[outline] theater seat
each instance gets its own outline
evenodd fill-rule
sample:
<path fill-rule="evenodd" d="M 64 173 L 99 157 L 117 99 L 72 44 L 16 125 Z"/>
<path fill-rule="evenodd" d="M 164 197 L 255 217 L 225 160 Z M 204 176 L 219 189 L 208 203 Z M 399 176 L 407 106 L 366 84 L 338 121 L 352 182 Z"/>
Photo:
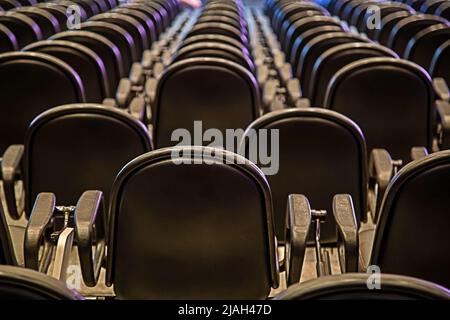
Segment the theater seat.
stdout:
<path fill-rule="evenodd" d="M 371 275 L 363 274 L 348 273 L 348 274 L 323 277 L 313 280 L 291 287 L 277 296 L 274 300 L 450 300 L 450 294 L 449 290 L 436 284 L 415 278 L 397 275 L 385 274 L 375 275 L 379 281 L 380 288 L 369 289 L 368 285 Z"/>
<path fill-rule="evenodd" d="M 197 147 L 163 149 L 146 154 L 130 162 L 121 172 L 116 180 L 112 190 L 106 284 L 113 285 L 118 298 L 125 299 L 264 299 L 269 295 L 270 289 L 278 287 L 278 265 L 276 260 L 270 189 L 261 171 L 249 161 L 235 154 L 217 149 Z M 198 162 L 179 163 L 181 159 Z"/>
<path fill-rule="evenodd" d="M 432 154 L 420 160 L 410 163 L 401 170 L 389 185 L 384 197 L 379 213 L 379 218 L 369 265 L 378 265 L 383 272 L 407 275 L 420 278 L 437 283 L 445 287 L 450 287 L 450 278 L 447 271 L 450 267 L 450 260 L 448 254 L 450 241 L 447 230 L 450 204 L 448 193 L 450 178 L 450 151 L 446 150 Z"/>
<path fill-rule="evenodd" d="M 85 102 L 84 88 L 78 74 L 68 65 L 62 61 L 52 56 L 40 53 L 22 52 L 0 54 L 0 83 L 2 112 L 15 116 L 11 117 L 2 117 L 1 126 L 0 152 L 4 152 L 9 145 L 23 143 L 26 128 L 38 114 L 52 107 L 67 103 Z"/>
<path fill-rule="evenodd" d="M 193 58 L 178 62 L 170 66 L 162 76 L 158 84 L 156 100 L 154 107 L 153 118 L 154 131 L 153 135 L 156 149 L 178 144 L 171 139 L 173 131 L 180 128 L 186 129 L 193 135 L 194 120 L 202 120 L 203 129 L 215 128 L 224 133 L 226 129 L 243 129 L 260 115 L 260 105 L 257 84 L 255 78 L 248 70 L 237 64 L 223 59 L 209 58 Z"/>

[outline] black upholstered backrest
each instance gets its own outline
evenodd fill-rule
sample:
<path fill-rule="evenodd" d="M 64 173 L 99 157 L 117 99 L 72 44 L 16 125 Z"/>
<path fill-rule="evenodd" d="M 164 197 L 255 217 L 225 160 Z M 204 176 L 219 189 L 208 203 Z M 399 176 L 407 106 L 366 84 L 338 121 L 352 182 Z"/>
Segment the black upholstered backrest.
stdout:
<path fill-rule="evenodd" d="M 449 290 L 436 284 L 415 278 L 398 275 L 384 274 L 380 274 L 379 278 L 381 286 L 380 289 L 369 290 L 368 286 L 368 282 L 370 275 L 364 274 L 349 273 L 345 274 L 322 277 L 293 286 L 280 294 L 274 299 L 279 300 L 425 300 L 450 300 L 450 294 Z"/>
<path fill-rule="evenodd" d="M 249 71 L 237 64 L 223 59 L 209 58 L 192 58 L 175 63 L 166 70 L 158 84 L 153 121 L 154 125 L 154 140 L 156 148 L 171 146 L 179 143 L 170 140 L 175 129 L 187 129 L 193 137 L 194 121 L 202 121 L 203 131 L 213 127 L 224 133 L 226 129 L 243 129 L 259 116 L 260 112 L 259 96 L 255 78 Z"/>
<path fill-rule="evenodd" d="M 0 23 L 10 29 L 16 37 L 19 47 L 22 48 L 32 42 L 42 40 L 42 33 L 37 23 L 27 16 L 23 14 L 15 12 L 9 12 L 3 15 L 0 15 Z"/>
<path fill-rule="evenodd" d="M 42 273 L 29 269 L 7 266 L 0 266 L 0 300 L 82 300 L 84 299 L 80 294 L 73 290 L 68 289 L 64 283 Z"/>
<path fill-rule="evenodd" d="M 51 40 L 64 40 L 82 44 L 94 51 L 100 56 L 105 66 L 110 83 L 109 84 L 111 93 L 115 93 L 119 82 L 122 77 L 125 76 L 125 67 L 120 50 L 115 44 L 105 37 L 96 33 L 89 31 L 75 31 L 71 31 L 61 32 L 51 37 Z"/>
<path fill-rule="evenodd" d="M 439 24 L 444 21 L 440 18 L 435 16 L 423 15 L 413 15 L 409 17 L 404 19 L 403 19 L 397 23 L 391 31 L 388 43 L 389 47 L 399 54 L 400 57 L 405 57 L 404 55 L 410 40 L 419 32 L 425 28 L 429 26 Z"/>
<path fill-rule="evenodd" d="M 139 53 L 134 41 L 130 34 L 122 27 L 109 22 L 99 21 L 88 21 L 80 25 L 80 30 L 90 31 L 102 35 L 108 39 L 115 44 L 118 48 L 120 50 L 124 67 L 124 73 L 128 74 L 131 68 L 132 63 L 138 60 L 142 53 Z"/>
<path fill-rule="evenodd" d="M 0 54 L 0 83 L 1 109 L 3 113 L 10 116 L 1 118 L 0 127 L 0 152 L 4 152 L 10 144 L 23 144 L 26 129 L 33 119 L 42 112 L 50 108 L 67 103 L 85 102 L 83 86 L 78 74 L 68 65 L 62 61 L 47 54 L 24 52 Z"/>
<path fill-rule="evenodd" d="M 422 146 L 431 150 L 432 140 L 432 134 L 435 118 L 433 91 L 430 77 L 422 68 L 408 61 L 390 58 L 370 58 L 350 63 L 338 71 L 329 84 L 324 105 L 329 108 L 348 116 L 360 126 L 365 135 L 369 151 L 375 148 L 386 148 L 394 159 L 401 159 L 405 163 L 410 162 L 410 151 L 412 147 Z"/>
<path fill-rule="evenodd" d="M 279 131 L 278 149 L 268 140 L 273 159 L 275 152 L 279 152 L 278 172 L 267 176 L 273 194 L 275 224 L 276 234 L 279 241 L 284 240 L 284 234 L 286 218 L 288 195 L 293 194 L 303 194 L 309 199 L 312 208 L 328 211 L 327 221 L 322 228 L 321 239 L 325 242 L 332 242 L 336 240 L 336 228 L 332 214 L 331 208 L 333 196 L 340 193 L 348 193 L 352 195 L 358 222 L 365 220 L 367 179 L 366 164 L 366 149 L 363 135 L 358 126 L 349 119 L 335 112 L 317 108 L 308 109 L 290 109 L 268 113 L 255 121 L 246 129 L 245 154 L 249 156 L 249 148 L 250 138 L 262 129 Z M 262 165 L 259 158 L 257 164 L 263 168 L 268 165 Z"/>
<path fill-rule="evenodd" d="M 83 45 L 74 42 L 59 40 L 44 40 L 29 45 L 23 49 L 24 51 L 44 53 L 57 58 L 63 61 L 73 68 L 77 72 L 81 79 L 85 90 L 85 100 L 93 103 L 100 103 L 107 97 L 111 96 L 109 89 L 109 80 L 107 76 L 105 66 L 102 59 L 94 51 Z"/>
<path fill-rule="evenodd" d="M 420 65 L 427 70 L 429 70 L 431 65 L 432 60 L 435 52 L 443 43 L 450 39 L 450 26 L 446 24 L 437 24 L 424 29 L 417 33 L 410 41 L 405 52 L 405 58 L 414 62 Z"/>
<path fill-rule="evenodd" d="M 33 121 L 27 133 L 24 158 L 25 185 L 27 198 L 25 211 L 29 215 L 32 204 L 39 192 L 54 192 L 60 205 L 75 205 L 83 192 L 87 190 L 101 190 L 109 200 L 109 192 L 115 177 L 122 167 L 130 160 L 152 149 L 151 142 L 145 127 L 126 112 L 116 109 L 93 104 L 75 104 L 54 108 L 42 114 Z"/>
<path fill-rule="evenodd" d="M 450 83 L 450 40 L 448 40 L 439 47 L 434 54 L 430 68 L 430 74 L 433 78 L 438 77 L 443 77 L 447 83 Z"/>
<path fill-rule="evenodd" d="M 379 266 L 383 272 L 401 274 L 422 278 L 437 283 L 446 287 L 450 287 L 450 276 L 448 272 L 450 268 L 450 258 L 448 254 L 450 247 L 450 236 L 447 228 L 450 222 L 450 200 L 448 191 L 450 187 L 450 151 L 440 151 L 420 160 L 411 163 L 402 169 L 395 177 L 387 189 L 381 206 L 371 259 L 371 264 Z"/>
<path fill-rule="evenodd" d="M 275 239 L 273 232 L 272 207 L 269 187 L 262 173 L 254 164 L 235 154 L 217 149 L 198 147 L 160 149 L 142 156 L 129 163 L 121 172 L 114 184 L 111 202 L 107 273 L 107 284 L 113 284 L 117 297 L 129 299 L 259 299 L 267 297 L 271 287 L 278 287 L 278 274 Z"/>
<path fill-rule="evenodd" d="M 323 105 L 326 92 L 329 83 L 333 76 L 342 68 L 348 64 L 355 61 L 367 58 L 376 57 L 387 57 L 398 58 L 398 56 L 392 51 L 385 47 L 370 43 L 347 43 L 332 47 L 321 54 L 314 64 L 313 70 L 310 79 L 308 92 L 303 92 L 311 101 L 312 105 L 319 106 Z"/>
<path fill-rule="evenodd" d="M 19 49 L 17 39 L 12 31 L 7 27 L 1 24 L 0 25 L 0 53 L 2 53 L 10 51 L 14 51 Z"/>
<path fill-rule="evenodd" d="M 255 66 L 250 58 L 247 53 L 234 47 L 230 45 L 211 42 L 203 42 L 194 44 L 181 48 L 176 54 L 174 58 L 173 62 L 191 58 L 206 57 L 213 58 L 226 59 L 236 63 L 247 69 L 252 73 L 256 72 L 255 71 Z"/>

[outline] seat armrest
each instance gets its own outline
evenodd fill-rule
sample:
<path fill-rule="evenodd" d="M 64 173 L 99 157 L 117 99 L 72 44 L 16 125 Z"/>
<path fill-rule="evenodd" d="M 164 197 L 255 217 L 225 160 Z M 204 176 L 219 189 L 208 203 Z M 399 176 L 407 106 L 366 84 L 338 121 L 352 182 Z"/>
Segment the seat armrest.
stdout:
<path fill-rule="evenodd" d="M 388 185 L 394 174 L 394 163 L 390 155 L 387 150 L 383 149 L 373 149 L 369 161 L 369 171 L 370 183 L 369 190 L 373 195 L 373 202 L 371 209 L 375 224 L 377 220 L 377 211 L 379 208 L 385 191 Z"/>
<path fill-rule="evenodd" d="M 46 230 L 52 225 L 52 220 L 55 209 L 56 198 L 54 194 L 50 193 L 40 193 L 37 197 L 25 232 L 24 247 L 24 253 L 25 267 L 40 271 L 45 273 L 50 263 L 52 246 L 45 235 Z M 44 246 L 43 258 L 39 259 L 39 255 L 40 247 L 43 242 Z"/>
<path fill-rule="evenodd" d="M 87 191 L 83 193 L 78 202 L 75 211 L 75 230 L 78 248 L 80 262 L 83 279 L 87 286 L 92 287 L 97 284 L 105 254 L 106 240 L 106 221 L 103 195 L 101 191 Z M 95 244 L 96 249 L 93 254 L 92 248 Z"/>
<path fill-rule="evenodd" d="M 132 65 L 129 76 L 129 80 L 131 81 L 132 86 L 136 86 L 138 87 L 143 85 L 144 81 L 144 74 L 142 65 L 138 62 L 136 62 L 132 64 Z"/>
<path fill-rule="evenodd" d="M 436 94 L 439 100 L 450 102 L 450 94 L 449 89 L 446 82 L 444 78 L 437 78 L 433 79 L 433 87 Z"/>
<path fill-rule="evenodd" d="M 158 80 L 154 78 L 151 78 L 147 80 L 145 86 L 145 93 L 146 95 L 149 99 L 150 104 L 153 104 L 155 99 L 158 82 Z"/>
<path fill-rule="evenodd" d="M 440 118 L 440 139 L 439 143 L 441 149 L 449 149 L 450 147 L 450 103 L 446 101 L 440 100 L 439 99 L 436 103 L 437 110 Z"/>
<path fill-rule="evenodd" d="M 141 63 L 142 67 L 146 70 L 151 70 L 153 62 L 153 56 L 151 50 L 148 50 L 148 49 L 143 52 Z"/>
<path fill-rule="evenodd" d="M 137 97 L 132 100 L 129 106 L 129 111 L 132 116 L 136 119 L 142 122 L 146 122 L 146 105 L 145 98 L 141 96 Z"/>
<path fill-rule="evenodd" d="M 333 213 L 336 223 L 338 231 L 338 245 L 342 273 L 354 272 L 358 272 L 358 227 L 352 199 L 350 195 L 342 194 L 334 196 L 333 201 Z"/>
<path fill-rule="evenodd" d="M 286 87 L 290 102 L 291 105 L 295 105 L 298 100 L 302 97 L 302 92 L 300 86 L 299 80 L 297 78 L 293 78 L 287 81 L 286 82 Z"/>
<path fill-rule="evenodd" d="M 9 214 L 12 218 L 16 220 L 20 218 L 23 212 L 24 206 L 24 192 L 18 200 L 17 202 L 15 191 L 15 186 L 16 178 L 20 176 L 21 170 L 22 159 L 24 151 L 24 145 L 13 145 L 8 147 L 3 156 L 1 165 L 2 167 L 2 176 L 5 198 Z"/>
<path fill-rule="evenodd" d="M 286 229 L 285 258 L 286 282 L 288 286 L 299 282 L 301 275 L 306 249 L 307 241 L 312 219 L 310 206 L 307 198 L 303 195 L 291 194 L 288 198 L 287 220 Z"/>
<path fill-rule="evenodd" d="M 411 150 L 411 157 L 412 161 L 420 160 L 421 159 L 427 156 L 428 156 L 428 152 L 426 148 L 424 147 L 413 147 Z"/>
<path fill-rule="evenodd" d="M 122 78 L 124 79 L 121 79 L 116 93 L 116 99 L 118 107 L 123 109 L 127 108 L 131 99 L 131 96 L 132 84 L 130 80 L 126 78 Z"/>
<path fill-rule="evenodd" d="M 102 101 L 102 105 L 110 107 L 116 108 L 118 107 L 115 99 L 111 98 L 107 98 Z"/>

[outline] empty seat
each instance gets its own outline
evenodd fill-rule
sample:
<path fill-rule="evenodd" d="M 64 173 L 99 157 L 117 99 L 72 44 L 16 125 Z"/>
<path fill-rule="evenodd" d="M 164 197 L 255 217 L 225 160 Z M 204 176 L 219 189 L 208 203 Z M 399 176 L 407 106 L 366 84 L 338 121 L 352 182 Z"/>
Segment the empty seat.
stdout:
<path fill-rule="evenodd" d="M 61 31 L 60 27 L 59 22 L 56 18 L 52 13 L 43 9 L 32 7 L 22 7 L 13 11 L 18 12 L 30 17 L 33 21 L 37 23 L 42 33 L 42 37 L 45 39 L 49 38 L 52 35 L 56 33 Z"/>
<path fill-rule="evenodd" d="M 108 75 L 110 90 L 111 95 L 115 93 L 120 79 L 125 76 L 125 66 L 120 51 L 116 45 L 105 37 L 96 33 L 88 31 L 65 31 L 57 34 L 51 37 L 51 40 L 64 40 L 82 44 L 94 51 L 100 56 L 105 66 L 106 71 Z"/>
<path fill-rule="evenodd" d="M 10 29 L 10 31 L 15 35 L 20 49 L 28 44 L 37 41 L 42 40 L 43 36 L 41 30 L 36 22 L 27 16 L 23 14 L 16 12 L 7 12 L 6 14 L 0 15 L 0 23 Z"/>
<path fill-rule="evenodd" d="M 380 289 L 375 288 L 371 290 L 367 287 L 370 275 L 364 274 L 348 273 L 346 274 L 323 277 L 305 282 L 291 287 L 277 296 L 275 300 L 450 300 L 450 294 L 449 290 L 436 284 L 415 278 L 397 275 L 383 274 L 378 275 L 380 283 Z"/>
<path fill-rule="evenodd" d="M 156 148 L 175 145 L 177 142 L 172 141 L 172 133 L 177 129 L 187 129 L 192 135 L 194 126 L 194 121 L 201 120 L 204 129 L 215 128 L 224 133 L 226 129 L 233 129 L 244 128 L 260 115 L 260 105 L 257 84 L 255 78 L 248 70 L 237 64 L 223 59 L 209 58 L 191 58 L 176 63 L 170 66 L 162 76 L 158 84 L 156 99 L 153 112 L 154 140 Z"/>
<path fill-rule="evenodd" d="M 304 93 L 311 101 L 312 105 L 319 106 L 324 105 L 324 100 L 328 84 L 337 72 L 348 64 L 355 61 L 373 57 L 387 57 L 398 58 L 398 56 L 392 51 L 384 47 L 371 43 L 347 43 L 332 47 L 319 56 L 314 65 L 312 73 L 309 82 L 309 91 Z"/>
<path fill-rule="evenodd" d="M 438 48 L 434 54 L 431 65 L 429 70 L 430 74 L 433 78 L 440 77 L 444 78 L 448 84 L 450 81 L 450 40 L 447 40 Z"/>
<path fill-rule="evenodd" d="M 443 24 L 437 24 L 424 29 L 417 33 L 409 42 L 404 54 L 405 58 L 414 62 L 429 70 L 431 65 L 432 59 L 436 50 L 445 42 L 450 38 L 450 26 Z"/>
<path fill-rule="evenodd" d="M 145 127 L 138 121 L 122 110 L 91 104 L 73 104 L 50 109 L 37 117 L 28 129 L 24 149 L 24 159 L 23 166 L 24 170 L 25 204 L 25 211 L 28 216 L 36 197 L 40 192 L 53 191 L 59 204 L 74 205 L 84 190 L 97 189 L 102 191 L 108 201 L 110 189 L 116 175 L 125 164 L 137 156 L 152 150 L 152 143 Z"/>
<path fill-rule="evenodd" d="M 0 24 L 0 53 L 2 53 L 10 51 L 14 51 L 19 49 L 16 37 L 15 36 L 11 31 L 10 29 L 5 26 Z"/>
<path fill-rule="evenodd" d="M 411 62 L 390 58 L 369 58 L 349 64 L 337 72 L 328 87 L 324 106 L 346 115 L 359 124 L 365 134 L 369 150 L 376 148 L 384 148 L 388 150 L 394 159 L 402 159 L 404 164 L 410 161 L 410 152 L 412 147 L 421 146 L 431 150 L 433 137 L 433 129 L 435 121 L 433 94 L 430 77 L 424 70 Z"/>
<path fill-rule="evenodd" d="M 413 276 L 437 283 L 446 287 L 450 287 L 450 278 L 447 271 L 450 267 L 450 259 L 446 253 L 450 250 L 449 234 L 447 228 L 448 224 L 450 203 L 448 193 L 450 178 L 450 151 L 441 151 L 409 164 L 402 169 L 388 187 L 381 208 L 369 265 L 378 265 L 383 272 Z M 370 248 L 363 248 L 362 252 L 370 253 Z"/>
<path fill-rule="evenodd" d="M 255 155 L 249 154 L 251 139 L 255 139 L 261 130 L 274 130 L 279 130 L 279 141 L 276 147 L 269 142 L 268 150 L 279 153 L 278 163 L 269 164 L 277 169 L 266 175 L 272 191 L 276 235 L 280 242 L 284 242 L 287 206 L 287 199 L 290 194 L 304 194 L 310 202 L 312 207 L 321 210 L 328 210 L 327 221 L 321 230 L 321 240 L 325 243 L 331 243 L 336 242 L 336 228 L 331 208 L 333 196 L 346 190 L 354 196 L 354 204 L 357 215 L 358 222 L 365 220 L 367 179 L 366 162 L 366 150 L 364 137 L 358 126 L 349 119 L 335 112 L 316 108 L 309 109 L 290 109 L 271 112 L 259 118 L 247 128 L 243 147 L 247 156 L 254 157 Z M 268 164 L 262 164 L 259 159 L 249 158 L 263 168 L 268 168 Z M 259 141 L 260 145 L 267 141 Z"/>
<path fill-rule="evenodd" d="M 84 90 L 79 76 L 69 65 L 58 59 L 47 54 L 25 52 L 7 53 L 0 55 L 0 94 L 2 98 L 2 112 L 12 117 L 2 117 L 0 149 L 2 154 L 9 145 L 23 143 L 25 130 L 34 118 L 43 111 L 58 105 L 85 101 Z"/>
<path fill-rule="evenodd" d="M 275 252 L 276 248 L 273 227 L 270 189 L 260 170 L 253 164 L 235 154 L 217 149 L 191 147 L 162 149 L 142 156 L 129 163 L 120 173 L 113 186 L 106 283 L 113 286 L 118 298 L 129 299 L 265 299 L 272 288 L 278 287 L 278 268 Z M 178 163 L 182 159 L 195 162 Z M 165 232 L 170 229 L 170 236 Z"/>
<path fill-rule="evenodd" d="M 83 45 L 69 41 L 57 40 L 46 40 L 44 41 L 39 41 L 24 48 L 24 51 L 38 52 L 48 54 L 57 58 L 65 62 L 75 70 L 76 70 L 83 84 L 85 91 L 85 95 L 86 101 L 100 103 L 106 98 L 111 96 L 109 89 L 108 78 L 104 64 L 101 58 L 94 51 Z"/>
<path fill-rule="evenodd" d="M 400 57 L 406 57 L 405 52 L 410 40 L 420 31 L 432 25 L 443 23 L 443 20 L 438 18 L 439 17 L 431 16 L 414 15 L 401 20 L 396 25 L 392 30 L 388 42 L 388 46 L 398 53 Z"/>
<path fill-rule="evenodd" d="M 255 72 L 255 67 L 252 61 L 246 53 L 232 46 L 224 44 L 205 42 L 201 43 L 193 44 L 180 49 L 175 56 L 174 61 L 179 61 L 184 59 L 201 57 L 220 58 L 229 60 L 241 65 L 246 68 L 253 73 Z"/>

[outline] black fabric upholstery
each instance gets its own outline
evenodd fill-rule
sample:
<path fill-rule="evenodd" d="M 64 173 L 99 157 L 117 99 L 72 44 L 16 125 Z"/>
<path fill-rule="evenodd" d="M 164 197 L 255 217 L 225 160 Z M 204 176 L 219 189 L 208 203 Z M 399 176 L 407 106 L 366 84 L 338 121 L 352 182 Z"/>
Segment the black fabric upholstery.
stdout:
<path fill-rule="evenodd" d="M 278 240 L 282 242 L 284 238 L 288 195 L 293 194 L 303 194 L 309 199 L 312 209 L 325 210 L 329 213 L 321 232 L 321 239 L 325 242 L 336 242 L 336 229 L 331 208 L 333 196 L 342 193 L 351 194 L 353 199 L 358 221 L 365 220 L 367 178 L 366 163 L 366 149 L 363 135 L 358 126 L 349 119 L 335 112 L 317 108 L 305 109 L 291 109 L 268 113 L 251 124 L 246 132 L 246 136 L 251 136 L 253 130 L 265 129 L 270 130 L 279 130 L 279 171 L 274 175 L 267 176 L 272 192 L 274 204 L 275 229 Z"/>
<path fill-rule="evenodd" d="M 24 53 L 7 53 L 0 55 L 0 90 L 2 113 L 14 115 L 14 117 L 2 117 L 0 133 L 0 152 L 4 152 L 7 147 L 12 144 L 22 144 L 24 140 L 25 130 L 34 118 L 42 112 L 52 107 L 68 103 L 85 102 L 83 86 L 78 74 L 68 65 L 55 57 L 40 53 Z"/>
<path fill-rule="evenodd" d="M 402 159 L 404 163 L 410 162 L 410 149 L 415 146 L 422 146 L 431 151 L 432 137 L 432 132 L 435 114 L 433 108 L 433 92 L 428 74 L 416 65 L 407 61 L 390 58 L 369 58 L 364 60 L 353 62 L 336 73 L 328 87 L 325 102 L 326 107 L 348 116 L 359 125 L 365 134 L 369 152 L 375 148 L 384 148 L 388 150 L 394 159 Z"/>
<path fill-rule="evenodd" d="M 420 278 L 437 283 L 446 287 L 450 287 L 450 277 L 448 271 L 450 267 L 450 259 L 447 253 L 450 249 L 450 242 L 447 227 L 449 223 L 449 215 L 450 203 L 448 195 L 448 190 L 450 186 L 450 151 L 442 151 L 415 162 L 411 163 L 402 169 L 391 183 L 386 192 L 380 212 L 370 264 L 379 266 L 383 272 L 407 275 Z"/>
<path fill-rule="evenodd" d="M 108 250 L 108 266 L 107 283 L 114 283 L 114 289 L 119 298 L 131 299 L 259 299 L 267 297 L 271 287 L 278 287 L 278 276 L 273 229 L 271 197 L 268 184 L 256 166 L 240 157 L 239 164 L 227 164 L 223 161 L 236 163 L 238 156 L 229 152 L 199 147 L 162 149 L 139 157 L 125 167 L 116 180 L 112 190 L 110 236 Z M 179 152 L 184 159 L 195 159 L 201 163 L 177 164 L 173 162 L 172 154 Z M 166 230 L 171 230 L 171 235 L 167 236 Z M 209 164 L 202 162 L 202 156 Z M 215 156 L 210 156 L 211 152 L 215 152 Z"/>
<path fill-rule="evenodd" d="M 134 158 L 152 149 L 151 142 L 145 127 L 125 112 L 112 108 L 89 104 L 63 106 L 49 110 L 34 120 L 27 133 L 24 158 L 25 184 L 27 198 L 26 205 L 26 213 L 29 214 L 32 205 L 38 193 L 51 191 L 55 193 L 59 203 L 66 205 L 75 205 L 83 192 L 87 190 L 101 190 L 108 201 L 110 188 L 116 175 L 125 164 Z"/>

